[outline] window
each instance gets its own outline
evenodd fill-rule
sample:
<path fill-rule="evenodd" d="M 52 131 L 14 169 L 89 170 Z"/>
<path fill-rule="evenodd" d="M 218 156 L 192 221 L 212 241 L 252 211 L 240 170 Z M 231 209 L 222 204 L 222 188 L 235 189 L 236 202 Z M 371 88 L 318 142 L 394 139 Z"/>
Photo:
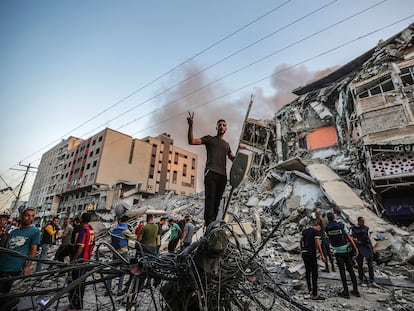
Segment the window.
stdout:
<path fill-rule="evenodd" d="M 178 164 L 178 156 L 179 156 L 177 152 L 175 152 L 174 159 L 174 164 Z"/>
<path fill-rule="evenodd" d="M 92 145 L 95 145 L 96 143 L 96 139 L 94 139 L 92 143 Z"/>
<path fill-rule="evenodd" d="M 195 169 L 196 161 L 193 157 L 192 159 L 192 169 L 194 170 Z"/>
<path fill-rule="evenodd" d="M 192 175 L 191 178 L 191 186 L 193 186 L 194 188 L 195 180 L 195 176 Z"/>
<path fill-rule="evenodd" d="M 86 167 L 87 171 L 90 167 L 90 163 L 88 163 Z"/>
<path fill-rule="evenodd" d="M 98 155 L 100 151 L 100 148 L 97 148 L 95 152 L 95 155 Z"/>
<path fill-rule="evenodd" d="M 97 161 L 96 159 L 93 163 L 92 167 L 96 167 L 97 163 Z"/>
<path fill-rule="evenodd" d="M 185 177 L 187 174 L 187 165 L 185 164 L 183 164 L 183 176 Z"/>
<path fill-rule="evenodd" d="M 177 171 L 175 170 L 174 169 L 173 174 L 172 183 L 175 184 L 177 183 Z"/>
<path fill-rule="evenodd" d="M 93 156 L 93 152 L 92 150 L 89 154 L 89 157 L 92 157 Z"/>
<path fill-rule="evenodd" d="M 404 86 L 411 85 L 413 85 L 414 83 L 414 67 L 410 67 L 412 68 L 405 68 L 401 69 L 401 73 L 400 77 L 403 82 Z"/>
<path fill-rule="evenodd" d="M 98 140 L 98 142 L 101 142 L 103 138 L 101 135 Z"/>

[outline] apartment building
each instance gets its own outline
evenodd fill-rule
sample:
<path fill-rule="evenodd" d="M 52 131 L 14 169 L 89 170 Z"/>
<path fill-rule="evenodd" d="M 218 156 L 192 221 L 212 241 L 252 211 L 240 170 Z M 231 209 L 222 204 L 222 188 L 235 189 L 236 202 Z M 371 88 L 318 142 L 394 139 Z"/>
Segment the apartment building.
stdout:
<path fill-rule="evenodd" d="M 36 208 L 36 215 L 47 216 L 51 214 L 56 214 L 59 203 L 59 201 L 56 195 L 61 193 L 62 189 L 59 185 L 62 178 L 62 173 L 65 160 L 69 151 L 79 145 L 83 140 L 72 136 L 67 139 L 63 139 L 62 141 L 42 155 L 38 170 L 30 195 L 27 206 L 34 207 Z"/>
<path fill-rule="evenodd" d="M 197 164 L 198 160 L 197 155 L 173 145 L 173 139 L 167 134 L 163 134 L 157 137 L 147 137 L 143 139 L 134 139 L 129 135 L 107 128 L 85 140 L 70 138 L 54 147 L 43 155 L 39 167 L 39 171 L 31 195 L 30 206 L 37 208 L 37 214 L 40 218 L 58 214 L 72 216 L 77 215 L 86 210 L 109 211 L 119 203 L 129 205 L 137 204 L 142 196 L 161 194 L 171 191 L 182 194 L 190 194 L 196 191 Z"/>
<path fill-rule="evenodd" d="M 174 146 L 170 135 L 164 133 L 156 138 L 150 137 L 142 139 L 151 145 L 151 158 L 150 169 L 146 186 L 148 192 L 163 193 L 172 191 L 178 194 L 190 194 L 196 192 L 197 171 L 198 163 L 198 156 L 195 154 L 184 149 Z"/>

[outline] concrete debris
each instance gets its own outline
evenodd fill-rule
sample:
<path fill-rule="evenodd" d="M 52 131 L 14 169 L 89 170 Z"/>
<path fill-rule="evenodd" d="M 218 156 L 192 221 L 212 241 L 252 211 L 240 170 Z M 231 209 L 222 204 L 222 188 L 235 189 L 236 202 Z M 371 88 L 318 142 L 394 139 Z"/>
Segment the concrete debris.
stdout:
<path fill-rule="evenodd" d="M 171 192 L 163 196 L 142 199 L 133 206 L 121 201 L 109 214 L 95 213 L 97 222 L 92 224 L 102 245 L 98 253 L 106 264 L 105 268 L 96 268 L 99 273 L 119 274 L 122 268 L 112 261 L 113 251 L 108 243 L 110 239 L 109 231 L 115 224 L 115 218 L 121 214 L 130 216 L 129 224 L 134 230 L 147 213 L 154 214 L 158 218 L 162 215 L 179 220 L 189 214 L 196 229 L 191 250 L 183 256 L 162 252 L 161 256 L 146 258 L 133 266 L 130 275 L 147 275 L 148 279 L 162 277 L 162 287 L 148 285 L 145 289 L 138 286 L 118 300 L 90 291 L 88 301 L 93 301 L 95 296 L 115 308 L 138 309 L 131 301 L 152 310 L 159 309 L 161 301 L 166 301 L 172 310 L 182 310 L 178 296 L 188 299 L 187 303 L 202 309 L 239 310 L 414 310 L 414 304 L 414 223 L 413 192 L 414 188 L 414 56 L 412 47 L 414 42 L 414 24 L 408 28 L 325 77 L 293 91 L 299 97 L 277 112 L 274 119 L 269 121 L 247 120 L 241 142 L 255 154 L 251 167 L 249 179 L 235 189 L 226 189 L 222 209 L 229 203 L 228 213 L 222 217 L 226 222 L 205 232 L 203 216 L 204 195 L 181 196 Z M 323 302 L 310 299 L 304 280 L 305 271 L 299 245 L 302 231 L 310 225 L 316 211 L 337 213 L 339 220 L 349 227 L 356 223 L 359 216 L 364 216 L 376 253 L 374 272 L 376 284 L 361 284 L 360 291 L 362 297 L 348 300 L 338 297 L 338 291 L 342 288 L 338 272 L 320 272 L 319 277 L 319 293 L 327 299 Z M 163 229 L 161 252 L 167 247 L 169 234 L 168 228 Z M 42 272 L 48 287 L 58 271 Z M 51 300 L 39 293 L 40 304 L 48 306 Z M 22 288 L 15 284 L 15 291 L 24 297 Z M 90 304 L 88 311 L 97 306 Z M 229 299 L 220 300 L 221 295 Z"/>

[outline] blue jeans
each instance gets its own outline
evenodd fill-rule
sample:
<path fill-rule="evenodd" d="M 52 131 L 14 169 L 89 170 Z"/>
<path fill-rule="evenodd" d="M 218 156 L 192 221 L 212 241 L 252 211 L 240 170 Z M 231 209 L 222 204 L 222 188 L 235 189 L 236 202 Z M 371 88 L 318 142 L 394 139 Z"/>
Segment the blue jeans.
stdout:
<path fill-rule="evenodd" d="M 41 249 L 41 252 L 39 258 L 40 259 L 46 259 L 47 257 L 48 251 L 50 247 L 50 244 L 42 244 L 40 245 Z M 38 272 L 42 270 L 42 266 L 43 266 L 41 262 L 37 262 L 36 268 L 36 272 Z"/>
<path fill-rule="evenodd" d="M 122 287 L 124 282 L 125 273 L 123 273 L 119 276 L 118 287 L 118 292 L 120 292 L 122 291 Z M 130 253 L 126 252 L 122 254 L 120 254 L 123 258 L 129 262 L 130 258 L 129 259 L 129 254 Z M 111 290 L 112 286 L 112 279 L 108 279 L 110 280 L 107 280 L 107 284 L 110 290 Z M 125 267 L 125 265 L 121 265 L 121 268 Z M 115 255 L 113 259 L 115 259 L 117 258 Z"/>

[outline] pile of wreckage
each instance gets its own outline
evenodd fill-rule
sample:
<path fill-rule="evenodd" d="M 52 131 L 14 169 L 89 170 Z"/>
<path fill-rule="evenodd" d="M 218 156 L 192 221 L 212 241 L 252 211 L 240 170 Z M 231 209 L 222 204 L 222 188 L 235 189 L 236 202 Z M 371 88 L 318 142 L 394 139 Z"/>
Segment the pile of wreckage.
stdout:
<path fill-rule="evenodd" d="M 170 310 L 414 310 L 414 223 L 398 226 L 383 217 L 400 216 L 402 211 L 414 214 L 411 203 L 414 184 L 414 24 L 404 30 L 325 77 L 293 91 L 299 97 L 276 113 L 274 120 L 259 121 L 246 118 L 240 142 L 247 145 L 249 153 L 239 152 L 242 164 L 233 164 L 229 186 L 224 197 L 219 220 L 207 229 L 203 228 L 204 198 L 200 195 L 183 197 L 171 194 L 141 200 L 137 206 L 118 205 L 111 215 L 96 214 L 101 221 L 92 223 L 98 236 L 97 258 L 89 264 L 88 283 L 95 288 L 88 291 L 85 309 Z M 299 242 L 302 230 L 308 227 L 316 211 L 325 212 L 335 211 L 339 220 L 349 225 L 356 224 L 359 216 L 365 217 L 378 258 L 374 267 L 376 287 L 361 287 L 361 297 L 349 300 L 336 297 L 341 285 L 338 272 L 320 272 L 319 277 L 319 293 L 328 299 L 322 302 L 309 299 L 304 279 L 305 270 L 300 254 Z M 122 262 L 108 242 L 116 214 L 125 214 L 131 217 L 129 224 L 133 229 L 149 212 L 157 217 L 164 215 L 178 220 L 189 214 L 197 230 L 193 244 L 182 253 L 170 254 L 165 251 L 159 256 L 144 256 L 130 263 Z M 66 299 L 69 285 L 66 272 L 76 268 L 70 265 L 48 261 L 51 269 L 26 277 L 20 277 L 10 297 L 30 298 L 31 308 L 42 310 L 53 309 L 61 311 L 62 299 Z M 129 274 L 128 290 L 123 297 L 106 297 L 102 294 L 109 291 L 104 281 L 123 272 Z M 155 278 L 158 286 L 141 287 L 144 278 Z M 167 232 L 163 237 L 164 247 L 169 237 Z"/>

